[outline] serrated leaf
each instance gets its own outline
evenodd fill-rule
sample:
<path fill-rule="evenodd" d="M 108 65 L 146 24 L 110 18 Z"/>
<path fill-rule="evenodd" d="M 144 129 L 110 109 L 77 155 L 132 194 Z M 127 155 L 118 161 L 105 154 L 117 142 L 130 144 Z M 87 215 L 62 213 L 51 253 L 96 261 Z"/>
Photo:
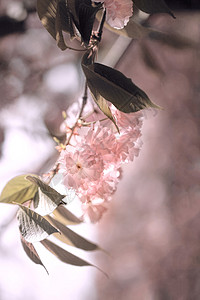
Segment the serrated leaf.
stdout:
<path fill-rule="evenodd" d="M 32 243 L 27 242 L 21 235 L 21 242 L 24 250 L 27 255 L 35 264 L 39 264 L 43 266 L 47 273 L 48 273 L 47 269 L 46 269 L 41 260 L 35 248 Z"/>
<path fill-rule="evenodd" d="M 19 229 L 21 233 L 21 234 L 26 241 L 31 243 L 40 241 L 44 239 L 50 235 L 56 232 L 58 232 L 58 230 L 50 224 L 47 220 L 37 213 L 30 209 L 22 205 L 18 205 L 20 206 L 17 216 L 19 223 Z"/>
<path fill-rule="evenodd" d="M 158 13 L 166 13 L 170 14 L 174 19 L 175 17 L 168 6 L 164 0 L 133 0 L 133 3 L 141 10 L 149 14 Z"/>
<path fill-rule="evenodd" d="M 65 243 L 76 247 L 87 251 L 92 251 L 100 249 L 97 245 L 89 241 L 73 231 L 69 228 L 65 226 L 61 223 L 53 218 L 49 216 L 48 215 L 47 220 L 59 230 L 61 234 L 54 234 L 58 239 Z"/>
<path fill-rule="evenodd" d="M 107 276 L 103 271 L 94 265 L 78 257 L 67 251 L 50 241 L 46 239 L 42 241 L 41 240 L 42 245 L 54 255 L 60 260 L 65 263 L 72 265 L 79 266 L 92 266 L 96 268 L 102 272 Z"/>
<path fill-rule="evenodd" d="M 148 107 L 158 108 L 160 107 L 151 102 L 145 92 L 135 85 L 132 81 L 119 71 L 104 65 L 96 63 L 89 65 L 87 63 L 87 53 L 83 59 L 82 63 L 82 67 L 86 77 L 88 84 L 89 88 L 93 91 L 97 91 L 102 97 L 109 101 L 118 109 L 123 112 L 128 113 L 135 112 Z"/>
<path fill-rule="evenodd" d="M 15 177 L 8 182 L 4 188 L 0 196 L 0 202 L 5 203 L 16 204 L 21 204 L 31 199 L 35 196 L 35 194 L 37 191 L 37 187 L 31 182 L 26 179 L 27 178 L 25 177 L 29 175 L 20 175 Z"/>
<path fill-rule="evenodd" d="M 43 216 L 49 214 L 60 205 L 62 204 L 66 204 L 63 200 L 64 197 L 65 199 L 65 195 L 62 195 L 45 183 L 38 178 L 30 176 L 27 176 L 27 179 L 32 182 L 38 186 L 38 196 L 39 198 L 38 205 L 35 211 L 42 215 Z"/>
<path fill-rule="evenodd" d="M 62 224 L 67 225 L 74 225 L 82 223 L 82 222 L 83 221 L 78 218 L 66 208 L 62 206 L 59 206 L 53 213 L 57 220 L 59 220 Z"/>

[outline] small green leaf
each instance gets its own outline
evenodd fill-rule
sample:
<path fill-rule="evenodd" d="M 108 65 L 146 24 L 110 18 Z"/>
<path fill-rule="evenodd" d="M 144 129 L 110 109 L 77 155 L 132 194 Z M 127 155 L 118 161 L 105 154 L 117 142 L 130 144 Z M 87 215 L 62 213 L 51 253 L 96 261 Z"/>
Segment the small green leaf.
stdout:
<path fill-rule="evenodd" d="M 62 204 L 66 204 L 63 200 L 64 197 L 65 199 L 65 195 L 62 195 L 45 183 L 38 178 L 31 176 L 27 176 L 27 179 L 37 186 L 38 186 L 38 196 L 39 198 L 38 205 L 35 211 L 39 213 L 44 216 L 50 213 L 60 205 Z"/>
<path fill-rule="evenodd" d="M 100 94 L 104 98 L 109 101 L 118 109 L 123 112 L 128 113 L 135 112 L 148 107 L 160 108 L 160 107 L 151 102 L 146 93 L 134 84 L 131 79 L 128 78 L 123 74 L 117 70 L 101 64 L 95 63 L 88 66 L 87 61 L 88 52 L 84 57 L 82 61 L 82 67 L 86 77 L 88 85 L 92 93 L 95 92 Z"/>
<path fill-rule="evenodd" d="M 133 0 L 133 3 L 141 10 L 149 14 L 158 13 L 166 13 L 170 14 L 174 19 L 175 17 L 168 6 L 164 0 Z"/>
<path fill-rule="evenodd" d="M 34 197 L 36 192 L 37 192 L 37 188 L 35 184 L 34 184 L 25 178 L 29 175 L 21 175 L 16 177 L 15 177 L 8 182 L 4 188 L 0 196 L 0 202 L 5 203 L 16 204 L 21 204 L 33 198 Z"/>
<path fill-rule="evenodd" d="M 54 234 L 57 238 L 63 242 L 81 249 L 88 251 L 92 251 L 100 249 L 97 245 L 89 241 L 73 231 L 69 228 L 65 226 L 61 223 L 53 218 L 49 216 L 48 215 L 47 220 L 59 230 L 61 234 Z"/>
<path fill-rule="evenodd" d="M 19 223 L 19 229 L 21 233 L 21 234 L 26 241 L 31 243 L 40 241 L 44 239 L 53 233 L 58 232 L 58 230 L 54 227 L 44 218 L 43 217 L 32 210 L 22 205 L 18 205 L 20 206 L 17 216 Z"/>
<path fill-rule="evenodd" d="M 48 273 L 47 269 L 46 269 L 41 260 L 35 248 L 32 243 L 27 242 L 21 235 L 21 242 L 24 250 L 27 255 L 35 264 L 39 264 L 43 266 L 45 269 L 47 273 Z"/>
<path fill-rule="evenodd" d="M 80 224 L 82 221 L 73 214 L 66 208 L 64 206 L 61 206 L 57 207 L 57 208 L 53 213 L 57 220 L 59 220 L 62 224 L 67 225 L 73 225 Z"/>

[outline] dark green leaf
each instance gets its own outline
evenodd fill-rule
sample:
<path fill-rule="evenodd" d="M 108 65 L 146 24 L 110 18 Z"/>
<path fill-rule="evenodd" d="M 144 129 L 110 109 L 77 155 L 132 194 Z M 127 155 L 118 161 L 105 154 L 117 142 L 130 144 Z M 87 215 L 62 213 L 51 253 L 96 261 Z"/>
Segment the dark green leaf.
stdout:
<path fill-rule="evenodd" d="M 0 196 L 0 202 L 5 203 L 16 204 L 21 204 L 31 199 L 35 196 L 35 194 L 37 191 L 37 187 L 31 182 L 26 179 L 27 175 L 21 175 L 15 177 L 8 182 L 4 188 Z M 37 177 L 32 177 L 35 178 Z"/>
<path fill-rule="evenodd" d="M 73 214 L 66 208 L 62 206 L 60 206 L 52 213 L 55 215 L 56 219 L 60 221 L 62 224 L 67 225 L 71 225 L 80 224 L 82 221 Z"/>
<path fill-rule="evenodd" d="M 31 243 L 34 242 L 40 241 L 44 239 L 53 233 L 58 232 L 58 230 L 54 227 L 44 218 L 43 217 L 32 210 L 22 205 L 18 205 L 20 206 L 17 217 L 19 221 L 19 229 L 21 233 L 21 234 L 26 241 Z"/>
<path fill-rule="evenodd" d="M 35 264 L 39 264 L 42 265 L 45 269 L 47 273 L 48 273 L 47 269 L 46 269 L 41 260 L 35 248 L 32 243 L 27 242 L 21 235 L 21 241 L 23 248 L 27 255 Z"/>
<path fill-rule="evenodd" d="M 92 2 L 89 0 L 75 0 L 76 6 L 76 10 L 78 18 L 77 28 L 78 28 L 81 35 L 83 41 L 87 44 L 89 43 L 92 31 L 95 18 L 96 14 L 101 8 L 102 4 L 100 3 L 97 4 L 97 6 L 92 6 Z"/>
<path fill-rule="evenodd" d="M 71 38 L 76 37 L 75 30 L 71 15 L 65 1 L 63 0 L 37 0 L 37 9 L 38 15 L 43 25 L 46 29 L 52 36 L 57 42 L 58 45 L 61 50 L 64 50 L 69 47 L 66 44 L 64 40 L 62 31 L 64 31 L 70 34 Z"/>
<path fill-rule="evenodd" d="M 59 230 L 61 234 L 53 234 L 60 240 L 68 244 L 72 245 L 76 247 L 87 251 L 91 251 L 100 249 L 97 245 L 89 241 L 76 233 L 69 228 L 63 225 L 63 224 L 49 216 L 47 218 L 53 226 L 54 226 Z"/>
<path fill-rule="evenodd" d="M 37 186 L 38 186 L 38 193 L 39 199 L 37 209 L 36 211 L 42 215 L 46 215 L 50 213 L 55 209 L 61 204 L 66 204 L 63 200 L 63 199 L 65 196 L 66 195 L 62 195 L 48 185 L 46 184 L 38 178 L 31 176 L 27 176 L 27 179 L 33 183 Z"/>
<path fill-rule="evenodd" d="M 82 67 L 86 77 L 89 87 L 93 93 L 94 90 L 98 92 L 102 97 L 109 101 L 118 109 L 123 112 L 128 113 L 135 112 L 145 108 L 150 107 L 159 108 L 158 106 L 151 102 L 146 93 L 134 84 L 131 79 L 128 78 L 120 72 L 114 69 L 104 65 L 97 63 L 87 65 L 87 58 L 86 54 L 83 59 L 82 63 Z"/>
<path fill-rule="evenodd" d="M 169 8 L 164 0 L 133 0 L 133 3 L 141 10 L 149 14 L 158 13 L 167 13 L 171 15 L 171 16 L 175 18 L 173 14 Z"/>
<path fill-rule="evenodd" d="M 119 132 L 119 129 L 109 107 L 106 100 L 99 94 L 95 88 L 91 85 L 89 81 L 88 82 L 88 86 L 90 90 L 94 100 L 100 109 L 114 124 L 118 132 Z"/>

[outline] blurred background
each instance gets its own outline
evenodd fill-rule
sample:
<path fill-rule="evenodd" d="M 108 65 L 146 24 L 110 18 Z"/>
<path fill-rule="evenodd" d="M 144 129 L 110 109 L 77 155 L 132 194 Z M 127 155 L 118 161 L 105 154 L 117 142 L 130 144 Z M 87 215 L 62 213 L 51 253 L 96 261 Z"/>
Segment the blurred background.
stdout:
<path fill-rule="evenodd" d="M 153 102 L 164 108 L 160 111 L 144 112 L 144 122 L 142 134 L 143 145 L 139 157 L 131 164 L 124 166 L 123 176 L 107 212 L 98 224 L 82 224 L 75 228 L 77 232 L 99 244 L 109 255 L 102 252 L 87 254 L 70 249 L 74 253 L 97 265 L 109 275 L 109 280 L 100 272 L 91 267 L 79 268 L 63 264 L 50 254 L 39 249 L 41 257 L 50 274 L 49 277 L 41 267 L 32 263 L 23 252 L 15 219 L 15 208 L 9 205 L 0 204 L 0 300 L 46 299 L 93 300 L 200 300 L 200 112 L 200 1 L 166 1 L 174 11 L 176 20 L 167 15 L 158 14 L 148 17 L 141 14 L 140 19 L 143 24 L 164 32 L 168 35 L 137 40 L 130 40 L 116 35 L 105 29 L 99 55 L 99 62 L 112 64 L 146 92 Z M 0 5 L 0 191 L 7 181 L 17 175 L 27 173 L 42 173 L 48 171 L 56 159 L 57 153 L 51 135 L 58 135 L 63 111 L 81 96 L 83 91 L 84 81 L 80 66 L 81 54 L 67 50 L 63 52 L 58 49 L 55 42 L 42 26 L 36 14 L 34 0 L 1 0 Z"/>

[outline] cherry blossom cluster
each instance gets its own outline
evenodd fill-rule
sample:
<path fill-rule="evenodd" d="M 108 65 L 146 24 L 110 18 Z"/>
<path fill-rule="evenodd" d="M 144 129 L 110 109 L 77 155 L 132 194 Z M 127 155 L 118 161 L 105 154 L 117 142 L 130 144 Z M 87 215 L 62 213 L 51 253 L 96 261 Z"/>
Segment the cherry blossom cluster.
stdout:
<path fill-rule="evenodd" d="M 128 22 L 133 13 L 133 4 L 132 0 L 100 0 L 102 1 L 91 0 L 94 2 L 99 2 L 104 3 L 104 7 L 106 8 L 106 20 L 110 26 L 115 28 L 120 29 L 127 25 Z"/>
<path fill-rule="evenodd" d="M 143 121 L 143 117 L 141 112 L 126 114 L 119 111 L 113 106 L 110 107 L 119 129 L 120 133 L 117 132 L 116 128 L 109 119 L 105 120 L 105 116 L 100 112 L 97 113 L 97 108 L 93 108 L 90 101 L 86 106 L 83 112 L 87 117 L 78 122 L 68 145 L 62 149 L 59 146 L 60 154 L 59 161 L 63 178 L 63 183 L 66 187 L 75 189 L 80 201 L 84 217 L 92 222 L 97 222 L 101 217 L 107 208 L 107 204 L 115 191 L 120 178 L 122 164 L 133 161 L 134 157 L 138 156 L 141 145 L 140 136 L 141 138 L 141 128 Z M 76 102 L 68 109 L 67 114 L 71 117 L 67 117 L 65 121 L 62 125 L 62 130 L 66 130 L 67 140 L 71 133 L 72 127 L 77 117 L 79 108 Z M 92 121 L 96 119 L 100 119 L 97 121 Z"/>

